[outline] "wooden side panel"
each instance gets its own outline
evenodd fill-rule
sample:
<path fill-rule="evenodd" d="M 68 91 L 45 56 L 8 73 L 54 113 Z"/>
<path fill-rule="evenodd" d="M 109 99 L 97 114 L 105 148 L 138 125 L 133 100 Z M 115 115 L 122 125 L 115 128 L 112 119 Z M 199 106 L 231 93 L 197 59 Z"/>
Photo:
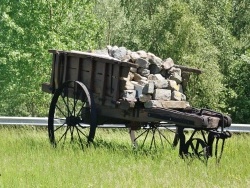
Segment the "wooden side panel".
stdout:
<path fill-rule="evenodd" d="M 119 98 L 119 89 L 120 73 L 120 67 L 117 63 L 117 65 L 114 65 L 112 77 L 112 81 L 113 95 L 113 101 L 117 101 Z"/>
<path fill-rule="evenodd" d="M 79 62 L 79 58 L 70 56 L 66 59 L 68 59 L 67 64 L 67 77 L 65 78 L 66 82 L 67 80 L 71 80 L 73 81 L 78 80 L 78 72 Z"/>
<path fill-rule="evenodd" d="M 111 64 L 107 64 L 106 71 L 106 87 L 105 94 L 106 96 L 110 96 L 111 97 L 113 92 L 112 89 L 112 79 L 113 65 Z"/>
<path fill-rule="evenodd" d="M 92 68 L 93 70 L 92 59 L 90 58 L 84 58 L 81 60 L 80 73 L 79 71 L 80 76 L 79 77 L 79 81 L 80 81 L 86 85 L 88 87 L 86 88 L 91 88 L 92 82 Z"/>
<path fill-rule="evenodd" d="M 93 92 L 96 93 L 100 94 L 103 93 L 103 89 L 105 78 L 104 79 L 105 74 L 104 69 L 105 71 L 105 63 L 97 61 L 96 64 L 94 72 L 94 80 L 93 84 L 94 84 L 93 88 Z"/>

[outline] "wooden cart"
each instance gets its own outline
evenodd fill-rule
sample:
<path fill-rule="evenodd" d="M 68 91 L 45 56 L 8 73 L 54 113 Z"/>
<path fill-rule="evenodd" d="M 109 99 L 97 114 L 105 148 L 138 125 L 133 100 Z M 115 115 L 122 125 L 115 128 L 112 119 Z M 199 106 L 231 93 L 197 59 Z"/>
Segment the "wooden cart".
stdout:
<path fill-rule="evenodd" d="M 139 102 L 131 102 L 122 98 L 121 82 L 120 78 L 128 76 L 131 67 L 138 67 L 135 64 L 121 61 L 108 56 L 76 51 L 70 51 L 48 50 L 52 55 L 52 71 L 50 83 L 42 83 L 42 91 L 53 94 L 50 106 L 48 118 L 48 130 L 50 142 L 55 145 L 76 141 L 83 147 L 85 138 L 86 137 L 87 142 L 92 142 L 95 136 L 96 128 L 104 124 L 123 125 L 129 128 L 133 144 L 136 146 L 139 138 L 144 137 L 142 145 L 144 145 L 149 132 L 153 133 L 150 144 L 150 148 L 156 147 L 156 138 L 155 134 L 159 134 L 160 139 L 162 144 L 167 139 L 159 130 L 162 128 L 168 129 L 169 126 L 176 126 L 175 138 L 172 144 L 175 146 L 179 143 L 179 152 L 181 157 L 193 155 L 207 158 L 212 155 L 212 147 L 214 139 L 216 138 L 216 154 L 218 140 L 222 139 L 224 144 L 225 139 L 231 136 L 229 133 L 224 131 L 224 127 L 231 126 L 231 119 L 227 116 L 211 110 L 187 107 L 180 104 L 176 106 L 171 102 L 167 103 L 165 108 L 146 108 Z M 191 128 L 194 130 L 190 138 L 186 141 L 184 129 Z M 135 136 L 134 131 L 144 127 L 144 131 L 140 135 Z M 195 133 L 201 131 L 202 138 L 195 138 Z M 59 126 L 54 124 L 55 120 L 61 122 Z"/>

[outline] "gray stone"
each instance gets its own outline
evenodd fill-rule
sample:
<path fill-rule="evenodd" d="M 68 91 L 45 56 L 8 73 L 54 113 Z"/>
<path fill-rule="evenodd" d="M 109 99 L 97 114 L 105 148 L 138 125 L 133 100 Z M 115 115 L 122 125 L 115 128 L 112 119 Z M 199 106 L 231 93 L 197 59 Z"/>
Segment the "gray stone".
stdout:
<path fill-rule="evenodd" d="M 146 59 L 147 57 L 147 53 L 145 51 L 141 50 L 140 50 L 138 51 L 137 52 L 137 53 L 141 58 Z"/>
<path fill-rule="evenodd" d="M 149 83 L 147 80 L 142 80 L 138 81 L 138 84 L 142 85 L 143 86 L 144 86 Z"/>
<path fill-rule="evenodd" d="M 132 81 L 134 77 L 134 73 L 130 72 L 128 74 L 128 78 L 131 82 Z"/>
<path fill-rule="evenodd" d="M 141 94 L 139 97 L 139 101 L 143 102 L 147 102 L 151 100 L 152 98 L 153 97 L 149 94 Z"/>
<path fill-rule="evenodd" d="M 142 93 L 145 94 L 153 94 L 154 93 L 154 89 L 155 85 L 154 87 L 154 82 L 150 82 L 144 86 Z"/>
<path fill-rule="evenodd" d="M 181 75 L 181 69 L 179 68 L 171 67 L 169 71 L 168 70 L 168 74 L 172 74 L 177 73 L 180 77 Z"/>
<path fill-rule="evenodd" d="M 166 58 L 168 59 L 163 60 L 162 64 L 163 68 L 167 70 L 171 68 L 174 64 L 174 61 L 170 58 Z"/>
<path fill-rule="evenodd" d="M 117 59 L 122 60 L 123 58 L 127 53 L 127 49 L 124 47 L 119 47 L 119 48 L 113 51 L 113 57 Z"/>
<path fill-rule="evenodd" d="M 168 80 L 169 85 L 168 89 L 171 89 L 173 91 L 179 91 L 179 86 L 176 82 L 175 80 Z"/>
<path fill-rule="evenodd" d="M 182 78 L 178 73 L 174 72 L 170 75 L 169 79 L 171 80 L 175 80 L 177 84 L 181 83 L 182 82 Z"/>
<path fill-rule="evenodd" d="M 163 69 L 161 67 L 156 65 L 157 64 L 153 64 L 149 65 L 150 74 L 156 74 L 161 73 L 159 72 Z"/>
<path fill-rule="evenodd" d="M 171 90 L 165 89 L 155 89 L 153 96 L 153 99 L 158 100 L 171 100 Z"/>
<path fill-rule="evenodd" d="M 129 55 L 130 56 L 132 52 L 132 51 L 127 49 L 127 55 Z"/>
<path fill-rule="evenodd" d="M 133 80 L 139 82 L 137 81 L 143 80 L 147 80 L 147 77 L 144 77 L 137 73 L 134 73 L 134 77 Z"/>
<path fill-rule="evenodd" d="M 165 80 L 165 78 L 160 74 L 151 74 L 148 76 L 148 80 Z"/>
<path fill-rule="evenodd" d="M 165 79 L 167 75 L 167 70 L 163 69 L 160 71 L 160 73 Z"/>
<path fill-rule="evenodd" d="M 136 91 L 136 97 L 139 98 L 139 97 L 142 93 L 144 86 L 141 85 L 137 82 L 135 82 L 131 81 L 134 86 L 134 88 Z"/>
<path fill-rule="evenodd" d="M 147 77 L 149 76 L 150 72 L 150 70 L 149 69 L 141 68 L 142 67 L 138 68 L 137 72 L 142 76 Z"/>
<path fill-rule="evenodd" d="M 178 91 L 173 91 L 171 95 L 171 100 L 180 101 L 185 101 L 186 100 L 186 96 L 182 93 Z"/>
<path fill-rule="evenodd" d="M 139 54 L 138 54 L 135 52 L 131 52 L 130 56 L 133 62 L 134 62 L 138 59 L 140 58 Z"/>
<path fill-rule="evenodd" d="M 162 59 L 158 57 L 151 53 L 148 53 L 148 57 L 147 58 L 150 64 L 154 64 L 160 67 L 162 66 Z"/>
<path fill-rule="evenodd" d="M 126 55 L 123 56 L 121 60 L 124 62 L 130 62 L 131 60 L 130 56 L 126 54 Z"/>
<path fill-rule="evenodd" d="M 111 57 L 112 50 L 112 46 L 111 45 L 107 45 L 106 47 L 108 51 L 108 53 Z"/>
<path fill-rule="evenodd" d="M 115 57 L 113 56 L 114 52 L 118 49 L 118 46 L 113 46 L 111 49 L 109 54 L 111 55 L 109 56 Z"/>
<path fill-rule="evenodd" d="M 153 83 L 155 84 L 155 88 L 160 89 L 165 89 L 169 88 L 169 81 L 167 80 L 157 80 Z"/>
<path fill-rule="evenodd" d="M 123 96 L 122 97 L 127 100 L 130 101 L 135 101 L 136 99 L 136 91 L 134 90 L 124 90 L 123 92 Z"/>
<path fill-rule="evenodd" d="M 151 100 L 144 103 L 144 105 L 145 108 L 151 108 L 155 107 L 162 108 L 162 105 L 160 101 L 158 100 Z"/>
<path fill-rule="evenodd" d="M 148 68 L 149 64 L 149 63 L 146 59 L 140 58 L 139 58 L 135 61 L 135 65 L 136 64 L 140 67 L 144 68 Z"/>
<path fill-rule="evenodd" d="M 130 72 L 135 73 L 137 72 L 137 68 L 131 67 L 130 68 Z"/>

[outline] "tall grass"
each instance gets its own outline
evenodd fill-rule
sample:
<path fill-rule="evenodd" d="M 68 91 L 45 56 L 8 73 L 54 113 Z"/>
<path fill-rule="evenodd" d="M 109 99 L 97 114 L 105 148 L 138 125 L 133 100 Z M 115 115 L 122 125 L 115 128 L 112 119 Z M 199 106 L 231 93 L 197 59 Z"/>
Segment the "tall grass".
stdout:
<path fill-rule="evenodd" d="M 247 134 L 235 135 L 226 141 L 224 153 L 220 165 L 216 164 L 214 157 L 210 159 L 207 165 L 197 160 L 192 161 L 191 163 L 183 160 L 178 157 L 178 149 L 172 149 L 171 146 L 155 151 L 134 151 L 131 147 L 129 137 L 127 132 L 123 130 L 101 129 L 97 130 L 96 145 L 82 150 L 75 145 L 62 148 L 54 148 L 50 146 L 45 129 L 40 129 L 24 127 L 20 128 L 8 128 L 0 127 L 0 188 L 33 187 L 47 187 L 51 188 L 56 187 L 122 187 L 183 187 L 250 187 L 250 136 Z"/>

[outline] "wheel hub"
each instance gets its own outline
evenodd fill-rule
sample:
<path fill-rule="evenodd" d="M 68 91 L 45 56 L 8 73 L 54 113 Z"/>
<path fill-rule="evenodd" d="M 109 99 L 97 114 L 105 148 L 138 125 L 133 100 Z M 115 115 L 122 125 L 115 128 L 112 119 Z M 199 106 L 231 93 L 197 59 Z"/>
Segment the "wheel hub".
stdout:
<path fill-rule="evenodd" d="M 66 118 L 66 124 L 69 126 L 75 126 L 80 123 L 80 118 L 78 117 L 72 116 L 70 116 Z"/>

